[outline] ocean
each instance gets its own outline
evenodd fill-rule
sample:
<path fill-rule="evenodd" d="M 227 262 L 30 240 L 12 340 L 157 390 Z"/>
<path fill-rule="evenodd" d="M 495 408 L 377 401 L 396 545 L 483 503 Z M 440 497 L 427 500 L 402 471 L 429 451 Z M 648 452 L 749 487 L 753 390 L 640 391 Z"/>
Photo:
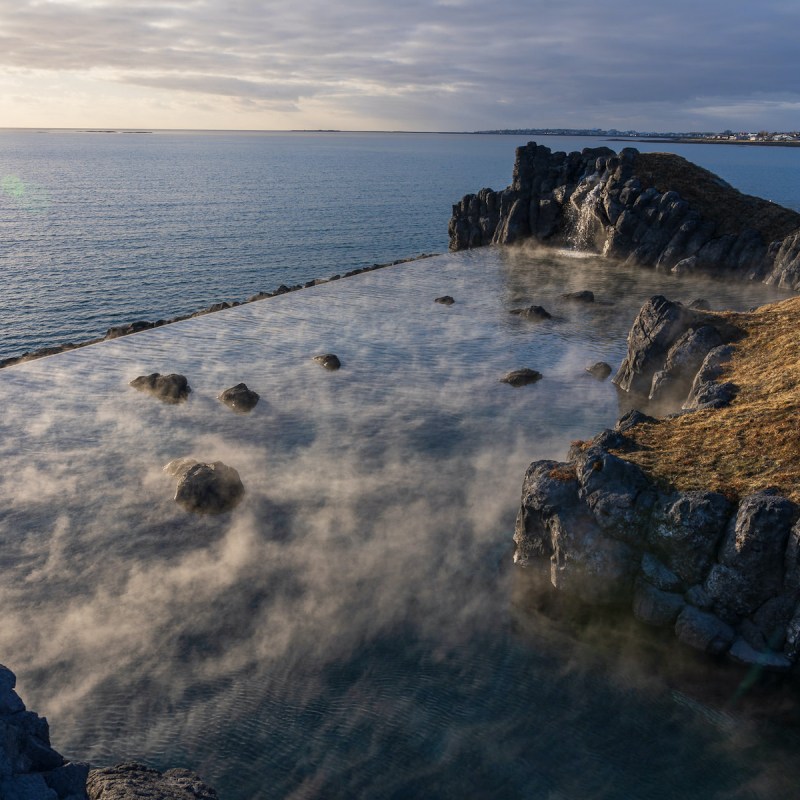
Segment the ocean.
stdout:
<path fill-rule="evenodd" d="M 580 252 L 492 247 L 404 263 L 0 370 L 0 608 L 0 661 L 16 671 L 20 696 L 50 722 L 53 745 L 67 757 L 104 765 L 135 759 L 157 768 L 186 767 L 198 772 L 227 800 L 374 798 L 473 798 L 573 800 L 795 800 L 800 782 L 800 704 L 795 686 L 765 683 L 676 647 L 671 637 L 636 624 L 628 614 L 561 614 L 547 604 L 534 572 L 512 565 L 512 537 L 523 475 L 532 459 L 563 459 L 572 440 L 588 438 L 614 423 L 622 408 L 614 385 L 588 377 L 584 367 L 597 361 L 620 364 L 630 323 L 644 300 L 656 292 L 687 303 L 702 296 L 715 308 L 742 309 L 788 296 L 775 287 L 624 267 Z M 506 137 L 275 135 L 306 179 L 279 170 L 283 187 L 255 212 L 243 200 L 264 194 L 267 169 L 253 167 L 272 136 L 206 134 L 130 135 L 126 160 L 123 134 L 45 134 L 38 148 L 93 150 L 108 179 L 121 169 L 135 185 L 99 186 L 62 164 L 62 192 L 78 191 L 102 223 L 52 235 L 50 252 L 108 252 L 107 274 L 117 244 L 152 267 L 150 278 L 126 282 L 120 262 L 113 297 L 122 304 L 148 286 L 161 311 L 140 304 L 134 317 L 172 315 L 183 292 L 196 292 L 189 307 L 445 246 L 451 194 L 508 183 L 515 141 Z M 174 482 L 162 467 L 181 457 L 223 461 L 239 470 L 246 494 L 235 511 L 213 517 L 190 516 L 173 502 Z M 185 405 L 168 406 L 129 387 L 131 378 L 156 371 L 186 374 L 193 391 Z M 58 193 L 15 185 L 16 220 L 26 214 L 44 235 Z M 251 414 L 233 414 L 216 397 L 241 380 L 262 396 Z M 92 294 L 62 273 L 55 295 L 73 295 L 78 307 L 102 307 L 99 266 Z M 522 366 L 538 369 L 543 379 L 519 390 L 499 382 L 504 373 Z M 258 242 L 285 266 L 270 273 L 236 236 Z M 447 196 L 423 235 L 411 224 L 437 192 Z M 532 302 L 548 308 L 553 318 L 538 325 L 508 313 Z M 225 254 L 252 267 L 248 290 L 239 285 L 248 272 L 213 268 Z M 360 165 L 365 182 L 334 193 L 330 169 L 342 180 Z M 343 368 L 331 374 L 312 360 L 324 351 L 338 354 Z M 569 304 L 562 292 L 592 289 L 595 304 Z M 33 328 L 45 290 L 26 294 Z M 180 172 L 188 183 L 176 192 L 158 178 Z M 156 262 L 179 279 L 172 298 Z M 193 256 L 178 260 L 178 243 L 191 241 Z M 774 150 L 751 176 L 763 179 Z M 456 300 L 449 308 L 433 302 L 446 293 Z M 456 161 L 471 172 L 460 179 Z"/>
<path fill-rule="evenodd" d="M 96 338 L 112 326 L 143 319 L 154 321 L 192 312 L 222 301 L 241 301 L 254 294 L 367 266 L 448 249 L 447 226 L 452 203 L 486 185 L 499 190 L 510 183 L 515 148 L 531 137 L 491 135 L 357 133 L 100 132 L 0 130 L 0 284 L 4 293 L 0 321 L 0 359 L 41 347 Z M 672 150 L 712 170 L 742 190 L 800 210 L 800 153 L 791 148 L 643 143 L 640 150 Z M 553 151 L 604 145 L 619 150 L 625 143 L 583 137 L 540 137 Z"/>

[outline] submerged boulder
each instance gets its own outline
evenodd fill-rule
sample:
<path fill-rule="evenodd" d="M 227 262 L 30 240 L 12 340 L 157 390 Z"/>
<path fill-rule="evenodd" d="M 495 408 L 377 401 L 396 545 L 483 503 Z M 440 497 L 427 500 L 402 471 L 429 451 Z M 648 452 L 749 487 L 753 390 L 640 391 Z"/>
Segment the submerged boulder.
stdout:
<path fill-rule="evenodd" d="M 453 296 L 446 295 L 435 298 L 434 302 L 438 304 L 447 305 L 447 306 L 451 305 L 455 302 Z"/>
<path fill-rule="evenodd" d="M 510 372 L 499 380 L 516 388 L 524 386 L 542 379 L 542 374 L 535 370 L 528 368 L 523 368 Z"/>
<path fill-rule="evenodd" d="M 551 319 L 552 315 L 545 309 L 541 306 L 537 305 L 532 305 L 528 307 L 522 308 L 511 309 L 509 313 L 513 315 L 519 316 L 525 319 L 536 321 L 541 320 Z"/>
<path fill-rule="evenodd" d="M 144 376 L 140 376 L 130 381 L 129 385 L 140 391 L 146 392 L 169 404 L 175 404 L 183 402 L 187 399 L 191 389 L 185 376 L 178 374 L 171 374 L 163 375 L 159 373 L 154 373 Z"/>
<path fill-rule="evenodd" d="M 233 509 L 239 502 L 244 494 L 244 488 L 237 470 L 221 462 L 204 463 L 188 458 L 172 460 L 164 467 L 164 471 L 178 479 L 174 500 L 188 511 L 203 514 L 220 514 Z"/>

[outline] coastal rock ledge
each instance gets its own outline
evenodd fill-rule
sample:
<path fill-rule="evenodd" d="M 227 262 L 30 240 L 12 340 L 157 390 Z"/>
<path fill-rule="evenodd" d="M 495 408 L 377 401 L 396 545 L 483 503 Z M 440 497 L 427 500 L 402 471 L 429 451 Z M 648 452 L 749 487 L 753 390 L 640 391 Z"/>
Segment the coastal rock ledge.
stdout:
<path fill-rule="evenodd" d="M 450 249 L 455 251 L 492 244 L 514 244 L 525 240 L 560 245 L 569 245 L 630 263 L 680 273 L 700 272 L 724 273 L 796 289 L 800 288 L 800 213 L 756 197 L 742 194 L 716 175 L 676 155 L 667 153 L 642 153 L 631 147 L 617 153 L 606 146 L 565 154 L 531 142 L 517 149 L 512 184 L 498 193 L 486 187 L 455 204 L 449 225 Z"/>
<path fill-rule="evenodd" d="M 649 393 L 669 384 L 674 398 L 679 385 L 686 394 L 680 412 L 660 421 L 634 409 L 591 441 L 573 443 L 566 462 L 548 460 L 533 462 L 525 475 L 514 537 L 516 564 L 549 570 L 550 582 L 557 592 L 591 606 L 627 604 L 642 623 L 671 628 L 682 643 L 713 655 L 775 671 L 796 672 L 800 661 L 800 505 L 787 492 L 767 486 L 742 494 L 700 488 L 708 475 L 692 475 L 700 483 L 689 487 L 656 476 L 635 462 L 638 455 L 653 456 L 652 432 L 681 425 L 682 436 L 694 422 L 721 436 L 731 429 L 738 406 L 745 406 L 750 427 L 760 424 L 743 388 L 734 405 L 719 411 L 726 403 L 700 403 L 698 396 L 712 397 L 729 359 L 737 359 L 734 340 L 746 338 L 734 323 L 748 315 L 721 315 L 687 308 L 657 296 L 643 306 L 628 338 L 628 354 L 614 380 L 621 389 L 634 391 L 644 403 Z M 762 309 L 761 325 L 784 315 L 790 337 L 795 324 L 784 303 Z M 687 474 L 696 473 L 700 454 L 689 452 Z M 792 316 L 800 311 L 799 300 L 788 301 Z M 643 430 L 651 432 L 650 446 L 644 446 Z M 674 457 L 674 437 L 665 446 Z M 659 379 L 671 371 L 670 381 Z"/>

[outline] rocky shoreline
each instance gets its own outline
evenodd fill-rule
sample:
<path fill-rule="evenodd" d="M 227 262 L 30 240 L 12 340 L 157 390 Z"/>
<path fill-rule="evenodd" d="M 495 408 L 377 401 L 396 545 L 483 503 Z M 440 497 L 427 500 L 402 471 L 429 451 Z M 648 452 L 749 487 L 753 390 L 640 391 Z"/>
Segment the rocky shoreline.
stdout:
<path fill-rule="evenodd" d="M 642 153 L 631 147 L 617 153 L 603 146 L 565 154 L 531 142 L 517 150 L 511 186 L 498 192 L 485 188 L 455 204 L 449 225 L 450 249 L 455 251 L 493 244 L 511 244 L 529 241 L 544 244 L 569 245 L 632 264 L 678 273 L 704 272 L 762 281 L 794 289 L 800 288 L 800 213 L 762 199 L 742 194 L 716 175 L 670 153 Z"/>
<path fill-rule="evenodd" d="M 67 761 L 50 745 L 48 720 L 27 709 L 15 690 L 16 676 L 6 667 L 0 664 L 0 799 L 5 800 L 139 800 L 143 798 L 156 798 L 160 800 L 217 800 L 218 795 L 195 774 L 183 769 L 172 769 L 162 773 L 139 764 L 129 763 L 106 768 L 92 768 L 88 763 Z"/>
<path fill-rule="evenodd" d="M 104 336 L 76 343 L 66 343 L 42 348 L 16 356 L 0 359 L 0 369 L 5 367 L 99 343 L 108 340 L 155 328 L 258 301 L 342 279 L 400 264 L 432 257 L 435 253 L 423 253 L 417 256 L 355 269 L 342 274 L 335 274 L 328 278 L 316 278 L 303 283 L 290 286 L 282 284 L 272 292 L 259 292 L 243 301 L 223 301 L 192 313 L 154 321 L 140 320 L 109 328 Z"/>
<path fill-rule="evenodd" d="M 727 486 L 703 487 L 709 476 L 694 475 L 694 485 L 681 489 L 633 462 L 644 446 L 638 431 L 676 423 L 686 415 L 702 415 L 712 424 L 719 411 L 747 398 L 738 385 L 726 379 L 731 366 L 742 360 L 735 344 L 747 335 L 742 325 L 749 315 L 729 315 L 688 308 L 657 295 L 644 304 L 629 334 L 627 356 L 613 380 L 634 406 L 656 402 L 679 411 L 661 421 L 634 409 L 622 416 L 613 430 L 606 430 L 589 442 L 573 442 L 566 462 L 540 461 L 531 464 L 523 480 L 522 498 L 514 535 L 516 564 L 548 572 L 554 591 L 591 606 L 630 606 L 636 619 L 649 625 L 673 629 L 678 640 L 688 646 L 737 663 L 766 670 L 798 674 L 800 662 L 800 506 L 765 479 L 741 497 Z M 796 320 L 797 300 L 775 305 L 777 314 L 788 304 L 791 319 Z M 684 457 L 691 465 L 693 452 L 686 450 Z M 748 425 L 760 422 L 751 412 Z"/>

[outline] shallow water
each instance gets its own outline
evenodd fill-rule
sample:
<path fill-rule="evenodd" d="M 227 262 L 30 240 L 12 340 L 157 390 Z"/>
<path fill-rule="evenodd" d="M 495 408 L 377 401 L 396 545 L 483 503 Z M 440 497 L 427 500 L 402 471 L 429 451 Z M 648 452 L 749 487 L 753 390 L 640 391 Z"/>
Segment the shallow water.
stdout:
<path fill-rule="evenodd" d="M 644 299 L 657 291 L 686 302 L 703 295 L 716 307 L 747 307 L 785 295 L 769 287 L 666 276 L 566 253 L 488 249 L 400 265 L 0 371 L 2 494 L 0 513 L 1 606 L 0 650 L 29 706 L 49 718 L 55 746 L 69 756 L 103 764 L 136 757 L 158 767 L 182 765 L 199 771 L 226 798 L 446 797 L 549 798 L 790 798 L 800 779 L 800 768 L 787 757 L 800 743 L 797 727 L 762 723 L 703 688 L 721 683 L 703 669 L 688 684 L 663 671 L 649 634 L 632 624 L 570 626 L 548 619 L 529 596 L 529 574 L 511 565 L 511 541 L 522 476 L 532 458 L 563 457 L 571 439 L 588 437 L 614 422 L 619 406 L 614 387 L 587 377 L 583 367 L 600 359 L 619 365 L 632 319 Z M 175 483 L 160 470 L 170 459 L 189 456 L 232 464 L 246 485 L 246 499 L 231 513 L 207 519 L 186 514 L 171 500 Z M 184 373 L 194 390 L 187 404 L 169 407 L 126 386 L 133 377 L 155 371 Z M 262 399 L 250 415 L 235 415 L 215 399 L 222 390 L 244 380 Z M 506 372 L 525 365 L 542 371 L 541 382 L 516 390 L 498 381 Z M 543 304 L 555 317 L 538 325 L 508 314 L 511 307 Z M 560 293 L 585 288 L 597 293 L 595 305 L 571 305 Z M 319 352 L 337 352 L 344 366 L 328 373 L 310 359 Z M 457 300 L 451 308 L 432 303 L 445 292 Z"/>

